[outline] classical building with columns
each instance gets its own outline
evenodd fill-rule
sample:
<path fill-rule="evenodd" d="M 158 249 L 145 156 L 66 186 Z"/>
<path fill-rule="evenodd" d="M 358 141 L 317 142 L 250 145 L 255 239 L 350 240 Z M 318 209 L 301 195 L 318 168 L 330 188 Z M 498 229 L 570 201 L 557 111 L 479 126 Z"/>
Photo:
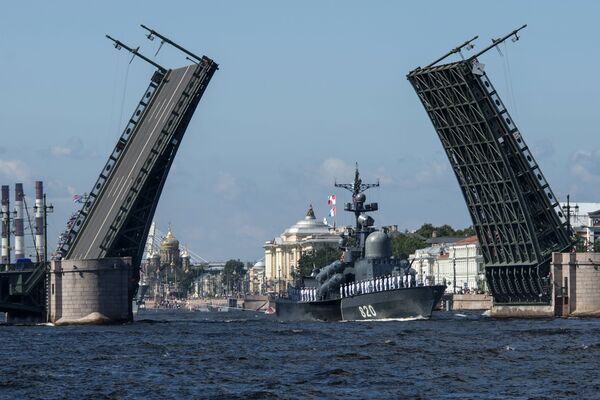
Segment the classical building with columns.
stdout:
<path fill-rule="evenodd" d="M 433 283 L 447 285 L 446 292 L 454 292 L 486 290 L 484 265 L 480 247 L 476 236 L 470 236 L 465 238 L 449 237 L 432 238 L 427 241 L 431 246 L 427 248 L 417 250 L 409 256 L 420 282 L 426 279 Z"/>
<path fill-rule="evenodd" d="M 265 267 L 264 274 L 267 292 L 278 293 L 283 291 L 287 288 L 287 284 L 292 284 L 294 280 L 293 276 L 296 273 L 299 259 L 306 252 L 323 248 L 337 248 L 341 237 L 339 232 L 325 223 L 316 219 L 312 206 L 310 206 L 304 218 L 287 229 L 278 237 L 266 242 L 264 246 L 265 252 Z"/>

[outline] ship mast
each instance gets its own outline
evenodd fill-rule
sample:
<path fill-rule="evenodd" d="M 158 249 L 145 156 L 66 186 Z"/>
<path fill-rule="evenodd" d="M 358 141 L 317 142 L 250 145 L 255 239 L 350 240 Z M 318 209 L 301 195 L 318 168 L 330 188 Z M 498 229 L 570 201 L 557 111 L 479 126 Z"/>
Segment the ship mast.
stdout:
<path fill-rule="evenodd" d="M 357 241 L 356 245 L 361 251 L 361 253 L 364 252 L 364 248 L 366 237 L 373 229 L 374 219 L 366 214 L 367 212 L 378 211 L 378 203 L 372 203 L 366 204 L 366 197 L 364 194 L 365 190 L 375 187 L 379 187 L 379 181 L 374 184 L 370 184 L 362 183 L 358 168 L 358 162 L 356 164 L 354 183 L 350 184 L 339 184 L 335 181 L 334 186 L 346 189 L 352 193 L 352 203 L 346 203 L 344 207 L 345 211 L 353 212 L 355 214 L 356 226 L 355 230 Z"/>

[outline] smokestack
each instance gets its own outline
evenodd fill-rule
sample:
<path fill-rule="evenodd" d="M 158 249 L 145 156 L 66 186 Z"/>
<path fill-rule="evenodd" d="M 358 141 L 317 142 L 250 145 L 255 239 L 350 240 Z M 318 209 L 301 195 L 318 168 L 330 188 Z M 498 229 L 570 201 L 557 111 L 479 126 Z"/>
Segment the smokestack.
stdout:
<path fill-rule="evenodd" d="M 2 216 L 1 223 L 2 221 L 1 242 L 1 264 L 10 264 L 10 224 L 9 201 L 9 185 L 2 185 L 1 190 L 1 206 Z"/>
<path fill-rule="evenodd" d="M 24 196 L 22 183 L 16 183 L 15 188 L 15 205 L 16 215 L 14 220 L 15 232 L 15 261 L 25 256 L 24 245 L 24 224 L 23 217 L 24 213 L 23 200 Z"/>
<path fill-rule="evenodd" d="M 43 235 L 44 230 L 43 223 L 44 225 L 43 216 L 43 181 L 36 181 L 35 184 L 35 241 L 37 252 L 37 262 L 43 262 L 43 255 L 45 250 L 44 245 Z"/>

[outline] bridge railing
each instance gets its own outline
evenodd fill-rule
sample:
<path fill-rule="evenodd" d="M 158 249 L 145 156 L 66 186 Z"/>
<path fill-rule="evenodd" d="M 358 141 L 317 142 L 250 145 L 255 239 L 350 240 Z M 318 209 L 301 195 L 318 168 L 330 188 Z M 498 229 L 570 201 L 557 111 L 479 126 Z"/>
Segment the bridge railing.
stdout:
<path fill-rule="evenodd" d="M 135 133 L 137 125 L 144 115 L 145 110 L 155 97 L 156 93 L 163 83 L 164 75 L 160 71 L 156 71 L 153 76 L 149 85 L 134 111 L 117 143 L 85 202 L 68 232 L 64 237 L 64 241 L 60 247 L 60 253 L 65 257 L 77 236 L 77 234 L 84 224 L 87 217 L 93 208 L 95 200 L 98 198 L 104 187 L 105 182 L 108 180 L 114 169 L 115 164 L 119 161 L 121 155 Z"/>
<path fill-rule="evenodd" d="M 214 65 L 213 61 L 205 57 L 197 67 L 171 112 L 158 138 L 155 142 L 139 173 L 135 178 L 131 187 L 125 197 L 125 199 L 118 212 L 101 244 L 102 254 L 105 255 L 106 251 L 110 249 L 113 242 L 125 223 L 137 198 L 141 195 L 144 195 L 143 189 L 148 179 L 150 173 L 156 164 L 159 157 L 164 157 L 168 151 L 168 146 L 178 146 L 178 141 L 182 139 L 175 135 L 192 104 L 202 92 L 205 88 L 211 76 L 209 72 Z M 166 156 L 170 157 L 170 153 Z"/>

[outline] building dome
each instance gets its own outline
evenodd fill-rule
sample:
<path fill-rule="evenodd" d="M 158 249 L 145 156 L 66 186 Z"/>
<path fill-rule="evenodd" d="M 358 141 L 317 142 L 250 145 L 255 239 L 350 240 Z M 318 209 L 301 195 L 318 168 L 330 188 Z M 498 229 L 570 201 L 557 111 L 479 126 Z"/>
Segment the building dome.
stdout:
<path fill-rule="evenodd" d="M 167 233 L 161 242 L 160 246 L 163 247 L 178 248 L 179 246 L 179 241 L 173 236 L 170 226 L 169 229 Z"/>
<path fill-rule="evenodd" d="M 183 258 L 190 258 L 189 252 L 188 252 L 187 248 L 184 247 L 182 251 L 180 253 L 180 257 Z"/>
<path fill-rule="evenodd" d="M 380 231 L 377 231 L 372 233 L 367 237 L 365 245 L 365 254 L 366 258 L 386 258 L 391 256 L 391 242 L 389 237 L 384 233 Z"/>
<path fill-rule="evenodd" d="M 285 230 L 284 235 L 290 235 L 294 234 L 298 235 L 306 235 L 325 234 L 329 233 L 329 226 L 321 221 L 318 221 L 315 216 L 314 211 L 311 204 L 308 210 L 305 217 L 292 226 Z"/>
<path fill-rule="evenodd" d="M 265 268 L 265 262 L 263 260 L 259 260 L 253 265 L 253 269 L 259 269 L 264 270 Z"/>

